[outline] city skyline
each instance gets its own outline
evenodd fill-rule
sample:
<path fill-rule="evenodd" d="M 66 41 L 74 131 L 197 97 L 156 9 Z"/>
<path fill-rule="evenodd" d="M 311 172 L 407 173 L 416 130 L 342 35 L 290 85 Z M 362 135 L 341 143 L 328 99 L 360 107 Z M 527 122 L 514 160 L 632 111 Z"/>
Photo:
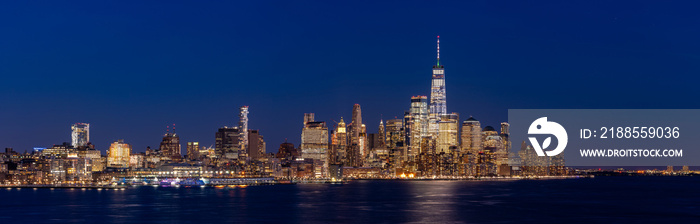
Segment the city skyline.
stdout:
<path fill-rule="evenodd" d="M 428 136 L 437 140 L 439 122 L 449 122 L 441 119 L 447 119 L 459 126 L 460 121 L 458 114 L 452 114 L 448 115 L 446 111 L 445 90 L 446 81 L 445 77 L 444 66 L 440 65 L 439 46 L 439 36 L 437 36 L 437 54 L 436 63 L 433 67 L 431 86 L 431 94 L 429 98 L 426 96 L 412 96 L 410 107 L 403 112 L 405 117 L 407 112 L 412 117 L 409 119 L 419 119 L 420 130 L 417 135 L 409 138 L 418 139 L 417 142 L 406 144 L 420 146 L 420 138 Z M 163 140 L 158 148 L 148 146 L 143 152 L 147 149 L 158 149 L 169 155 L 176 155 L 185 156 L 189 154 L 189 149 L 183 154 L 181 148 L 182 144 L 187 144 L 189 148 L 189 142 L 179 142 L 180 137 L 176 131 L 176 124 L 167 125 L 166 131 L 163 135 Z M 233 128 L 241 131 L 242 135 L 238 136 L 236 141 L 243 146 L 247 146 L 248 138 L 248 124 L 249 106 L 240 106 L 238 116 L 239 121 L 237 126 L 229 126 L 225 125 L 219 128 L 215 136 L 215 143 L 209 147 L 221 147 L 217 141 L 223 137 L 218 134 L 222 129 Z M 76 123 L 71 126 L 71 145 L 76 148 L 91 143 L 91 147 L 95 147 L 93 143 L 89 141 L 89 123 Z M 354 138 L 357 138 L 361 132 L 366 135 L 370 133 L 366 131 L 366 125 L 362 121 L 361 109 L 359 104 L 355 104 L 353 107 L 351 127 L 353 127 Z M 320 121 L 316 122 L 314 113 L 304 113 L 304 131 L 309 123 L 315 122 L 326 129 L 325 140 L 318 143 L 325 144 L 327 149 L 329 143 L 327 125 L 325 121 Z M 415 115 L 414 100 L 420 98 L 422 103 L 417 110 L 423 111 Z M 302 132 L 302 142 L 296 146 L 301 150 L 305 152 L 304 140 L 304 132 Z M 381 118 L 377 133 L 371 134 L 383 133 L 383 118 Z M 330 128 L 337 130 L 338 124 L 342 122 L 342 116 L 339 123 L 334 121 Z M 275 153 L 274 148 L 262 153 Z M 367 149 L 357 149 L 364 153 Z M 418 153 L 418 148 L 415 148 L 413 153 Z M 48 148 L 47 147 L 34 147 L 34 151 L 38 148 Z M 352 125 L 357 122 L 363 126 Z M 259 130 L 250 129 L 257 134 Z M 356 139 L 348 142 L 358 143 Z M 177 142 L 170 143 L 175 137 Z M 405 119 L 397 116 L 393 119 Z M 459 145 L 457 141 L 450 145 Z M 383 139 L 387 136 L 382 135 L 378 135 Z M 141 151 L 131 149 L 135 153 Z M 286 138 L 284 143 L 290 142 Z M 450 116 L 455 116 L 455 118 L 447 118 Z M 455 127 L 457 134 L 459 129 Z M 125 139 L 119 139 L 120 143 Z M 199 145 L 199 140 L 195 142 Z M 448 150 L 445 148 L 440 151 Z M 427 102 L 430 98 L 430 104 Z M 470 116 L 469 119 L 475 119 Z M 412 125 L 407 124 L 407 127 Z M 323 154 L 326 154 L 325 149 Z"/>
<path fill-rule="evenodd" d="M 339 117 L 350 118 L 352 104 L 361 104 L 368 133 L 375 133 L 380 120 L 401 117 L 412 95 L 430 95 L 427 82 L 435 57 L 435 36 L 442 35 L 441 64 L 448 66 L 449 112 L 459 112 L 461 121 L 472 115 L 486 126 L 495 126 L 505 120 L 508 108 L 698 108 L 699 104 L 682 98 L 698 96 L 691 81 L 699 69 L 693 65 L 694 52 L 700 52 L 694 41 L 700 34 L 691 30 L 693 13 L 655 3 L 626 4 L 614 3 L 606 9 L 578 3 L 541 4 L 469 2 L 454 6 L 424 3 L 409 4 L 402 10 L 386 12 L 380 8 L 390 8 L 388 3 L 378 3 L 376 10 L 354 5 L 342 6 L 327 2 L 317 6 L 329 9 L 314 15 L 314 8 L 301 5 L 274 5 L 268 8 L 253 3 L 251 11 L 221 10 L 238 8 L 235 3 L 205 4 L 190 9 L 187 4 L 166 5 L 167 11 L 157 16 L 142 8 L 105 7 L 104 3 L 80 6 L 51 3 L 33 8 L 21 3 L 7 3 L 6 21 L 16 21 L 3 38 L 2 74 L 9 74 L 2 84 L 0 101 L 7 109 L 0 112 L 0 144 L 22 151 L 71 141 L 69 125 L 80 122 L 90 123 L 91 141 L 104 152 L 114 140 L 123 139 L 133 145 L 134 152 L 142 152 L 146 146 L 157 147 L 167 125 L 177 124 L 182 143 L 196 141 L 205 147 L 213 144 L 213 131 L 222 126 L 237 126 L 238 106 L 250 105 L 250 128 L 261 132 L 270 146 L 275 146 L 286 139 L 298 146 L 301 132 L 297 125 L 303 113 L 316 113 L 316 119 L 330 124 Z M 654 86 L 655 94 L 639 94 L 640 87 Z M 569 15 L 561 15 L 553 9 L 567 7 Z M 541 26 L 556 27 L 555 31 L 542 30 Z M 563 80 L 568 84 L 566 88 L 555 85 Z M 79 11 L 83 7 L 91 7 L 91 11 Z M 111 20 L 116 14 L 123 20 Z M 194 31 L 184 33 L 178 27 Z M 421 8 L 426 13 L 412 13 Z M 654 13 L 638 13 L 647 9 Z"/>
<path fill-rule="evenodd" d="M 545 223 L 596 223 L 605 220 L 621 223 L 697 223 L 697 194 L 700 172 L 696 137 L 700 132 L 700 91 L 696 91 L 700 78 L 700 15 L 696 12 L 700 2 L 622 1 L 366 1 L 84 1 L 38 1 L 0 1 L 0 171 L 0 200 L 3 223 L 76 223 L 108 222 L 131 223 Z"/>
<path fill-rule="evenodd" d="M 175 123 L 168 127 L 158 148 L 147 147 L 145 152 L 135 152 L 132 145 L 122 139 L 112 142 L 104 157 L 90 140 L 90 123 L 76 123 L 71 126 L 71 143 L 55 144 L 51 148 L 36 147 L 29 153 L 20 154 L 12 148 L 6 148 L 2 158 L 10 160 L 2 165 L 2 170 L 10 171 L 11 178 L 4 178 L 6 183 L 18 184 L 25 183 L 75 184 L 116 182 L 119 177 L 123 183 L 128 178 L 135 182 L 140 178 L 152 178 L 151 182 L 170 181 L 179 184 L 191 181 L 206 183 L 202 176 L 234 178 L 283 178 L 337 182 L 349 177 L 374 178 L 448 178 L 452 179 L 501 176 L 539 175 L 567 175 L 572 172 L 564 166 L 564 160 L 541 160 L 525 156 L 528 165 L 520 169 L 517 156 L 511 152 L 508 122 L 501 123 L 500 132 L 491 126 L 475 131 L 485 144 L 463 146 L 459 141 L 459 113 L 447 113 L 445 66 L 440 64 L 440 41 L 437 35 L 437 55 L 430 82 L 431 90 L 430 98 L 420 95 L 411 97 L 411 102 L 402 119 L 390 119 L 392 125 L 388 136 L 382 118 L 377 126 L 378 133 L 368 133 L 366 124 L 363 120 L 361 104 L 353 104 L 351 122 L 345 126 L 343 118 L 329 131 L 326 121 L 317 121 L 314 113 L 304 113 L 301 144 L 290 152 L 287 140 L 281 145 L 277 153 L 266 153 L 267 144 L 261 131 L 249 128 L 250 106 L 240 106 L 238 114 L 238 126 L 221 126 L 215 134 L 215 144 L 209 147 L 199 147 L 199 142 L 187 142 L 185 154 L 182 153 L 181 136 L 177 134 Z M 224 181 L 241 181 L 252 184 L 270 181 L 274 179 L 262 179 L 246 180 L 237 179 Z M 27 178 L 15 175 L 19 171 L 27 171 L 33 174 Z M 471 116 L 464 123 L 474 122 L 481 124 Z M 161 179 L 175 176 L 176 180 Z M 387 146 L 386 140 L 393 142 Z M 184 182 L 179 177 L 186 178 Z"/>
<path fill-rule="evenodd" d="M 441 121 L 442 117 L 449 115 L 446 109 L 446 94 L 445 90 L 446 82 L 444 66 L 440 64 L 440 36 L 437 36 L 437 57 L 432 69 L 432 81 L 430 81 L 430 97 L 424 96 L 412 96 L 410 106 L 404 112 L 404 116 L 408 113 L 412 116 L 420 116 L 420 133 L 416 136 L 408 138 L 416 139 L 412 147 L 419 147 L 422 137 L 431 136 L 436 139 L 438 135 L 438 125 Z M 141 152 L 145 152 L 149 149 L 158 149 L 163 150 L 167 154 L 186 156 L 188 153 L 182 153 L 180 147 L 187 142 L 179 142 L 180 135 L 176 135 L 176 125 L 174 122 L 171 126 L 167 124 L 163 140 L 158 148 L 147 145 L 142 151 L 138 150 L 129 144 L 134 153 Z M 242 135 L 240 135 L 237 144 L 247 145 L 248 137 L 249 106 L 240 106 L 238 114 L 238 122 L 236 126 L 223 125 L 218 129 L 230 127 L 241 130 Z M 83 123 L 79 122 L 72 125 L 71 144 L 76 148 L 76 141 L 81 141 L 80 145 L 84 147 L 86 143 L 91 143 L 94 148 L 95 144 L 89 141 L 89 129 L 90 123 Z M 362 121 L 359 104 L 354 104 L 352 114 L 353 124 L 355 119 L 360 119 L 358 120 L 362 127 L 354 127 L 356 135 L 360 133 L 360 128 L 366 129 L 365 125 Z M 413 108 L 416 97 L 423 99 L 421 109 L 421 115 L 413 115 L 415 112 Z M 165 138 L 177 137 L 177 141 L 175 145 L 164 148 Z M 308 122 L 314 122 L 315 113 L 304 113 L 304 125 Z M 86 133 L 81 140 L 76 140 L 78 131 Z M 333 129 L 338 128 L 338 123 L 334 119 L 330 119 L 335 123 L 330 125 Z M 304 146 L 303 141 L 295 146 L 303 150 Z M 111 142 L 112 146 L 116 142 L 124 142 L 123 138 L 117 138 L 118 140 Z M 271 148 L 263 153 L 275 153 L 274 148 Z M 457 118 L 452 121 L 460 122 L 458 114 L 451 114 Z M 38 146 L 32 148 L 35 150 L 38 148 L 47 148 L 51 146 Z M 417 154 L 420 149 L 414 148 L 412 153 Z M 285 138 L 284 143 L 295 143 Z M 215 141 L 209 147 L 215 147 L 218 143 Z M 194 140 L 198 145 L 200 141 L 205 142 L 208 140 Z M 88 131 L 81 131 L 77 127 L 85 128 Z M 214 139 L 220 139 L 217 131 Z M 383 124 L 383 115 L 381 115 L 380 124 Z M 392 119 L 402 119 L 398 115 Z M 360 151 L 364 153 L 368 149 L 361 149 Z M 325 121 L 318 121 L 323 123 L 324 128 L 326 125 Z M 249 129 L 258 132 L 260 129 Z M 370 132 L 365 130 L 364 135 Z M 53 145 L 59 145 L 62 143 L 57 143 Z M 98 147 L 97 150 L 104 151 Z M 109 155 L 109 150 L 105 152 Z M 381 131 L 378 127 L 377 132 Z M 327 140 L 325 144 L 329 144 Z M 471 115 L 469 118 L 473 119 Z"/>

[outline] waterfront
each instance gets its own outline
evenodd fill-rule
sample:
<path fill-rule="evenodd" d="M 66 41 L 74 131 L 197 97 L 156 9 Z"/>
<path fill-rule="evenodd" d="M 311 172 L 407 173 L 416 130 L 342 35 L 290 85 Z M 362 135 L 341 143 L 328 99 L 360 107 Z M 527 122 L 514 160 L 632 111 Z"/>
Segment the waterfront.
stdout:
<path fill-rule="evenodd" d="M 421 222 L 462 223 L 563 223 L 618 222 L 696 222 L 700 217 L 700 195 L 696 193 L 700 178 L 694 177 L 598 177 L 575 179 L 488 181 L 404 181 L 396 180 L 352 181 L 346 184 L 309 184 L 253 186 L 221 189 L 210 187 L 154 187 L 150 186 L 132 187 L 125 190 L 69 189 L 0 189 L 0 197 L 3 202 L 0 208 L 0 223 L 22 222 L 37 223 L 93 222 L 114 223 L 161 223 L 264 222 L 292 223 L 309 222 L 323 223 L 338 222 L 344 223 Z"/>

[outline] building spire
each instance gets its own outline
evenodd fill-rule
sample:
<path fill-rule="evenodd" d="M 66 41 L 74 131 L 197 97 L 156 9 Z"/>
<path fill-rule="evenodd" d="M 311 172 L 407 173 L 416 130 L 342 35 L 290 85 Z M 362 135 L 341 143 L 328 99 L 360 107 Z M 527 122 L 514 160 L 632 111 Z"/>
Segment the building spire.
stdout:
<path fill-rule="evenodd" d="M 440 63 L 440 49 L 439 45 L 440 43 L 439 39 L 440 37 L 438 34 L 437 39 L 437 64 L 439 67 Z"/>

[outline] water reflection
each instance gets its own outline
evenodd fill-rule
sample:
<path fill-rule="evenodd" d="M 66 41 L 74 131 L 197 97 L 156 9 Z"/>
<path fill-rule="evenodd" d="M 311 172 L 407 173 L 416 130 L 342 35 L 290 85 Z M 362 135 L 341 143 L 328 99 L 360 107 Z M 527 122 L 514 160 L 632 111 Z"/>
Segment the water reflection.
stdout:
<path fill-rule="evenodd" d="M 415 181 L 415 183 L 410 184 L 408 189 L 409 193 L 407 202 L 411 206 L 403 213 L 408 215 L 410 222 L 418 222 L 422 223 L 427 222 L 449 223 L 460 221 L 455 219 L 460 217 L 459 216 L 454 205 L 456 196 L 459 194 L 457 181 Z"/>
<path fill-rule="evenodd" d="M 0 223 L 56 223 L 79 222 L 122 223 L 212 223 L 231 222 L 322 223 L 463 223 L 534 223 L 599 222 L 603 220 L 614 222 L 696 222 L 700 217 L 696 212 L 700 198 L 695 189 L 700 183 L 700 178 L 688 177 L 667 178 L 663 177 L 647 177 L 635 178 L 615 177 L 609 178 L 601 177 L 596 179 L 574 180 L 521 181 L 356 181 L 341 185 L 311 184 L 260 186 L 237 188 L 138 187 L 125 190 L 65 189 L 10 189 L 0 190 Z"/>

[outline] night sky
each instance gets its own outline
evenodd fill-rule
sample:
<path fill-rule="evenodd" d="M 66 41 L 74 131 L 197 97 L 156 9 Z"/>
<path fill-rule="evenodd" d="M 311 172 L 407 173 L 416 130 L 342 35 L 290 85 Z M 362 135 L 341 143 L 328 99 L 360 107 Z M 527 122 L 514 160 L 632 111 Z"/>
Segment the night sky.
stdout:
<path fill-rule="evenodd" d="M 700 70 L 700 16 L 696 2 L 628 1 L 499 2 L 487 1 L 454 2 L 410 1 L 338 3 L 334 1 L 303 2 L 165 1 L 159 3 L 114 1 L 65 2 L 61 1 L 4 1 L 0 8 L 0 147 L 14 147 L 18 152 L 70 141 L 70 124 L 77 122 L 91 123 L 91 140 L 99 150 L 106 150 L 112 141 L 123 139 L 138 152 L 149 146 L 157 148 L 167 126 L 175 123 L 182 142 L 198 141 L 205 146 L 213 144 L 217 127 L 237 125 L 238 106 L 250 105 L 250 129 L 259 129 L 266 141 L 268 152 L 276 151 L 285 139 L 299 145 L 304 112 L 314 112 L 317 120 L 327 121 L 330 127 L 343 116 L 348 123 L 354 103 L 361 103 L 363 118 L 371 134 L 376 132 L 380 118 L 389 119 L 403 115 L 413 95 L 429 95 L 431 68 L 435 61 L 435 37 L 441 35 L 441 64 L 445 65 L 448 112 L 459 112 L 461 121 L 472 115 L 486 125 L 496 126 L 506 120 L 508 108 L 700 108 L 698 85 Z"/>

